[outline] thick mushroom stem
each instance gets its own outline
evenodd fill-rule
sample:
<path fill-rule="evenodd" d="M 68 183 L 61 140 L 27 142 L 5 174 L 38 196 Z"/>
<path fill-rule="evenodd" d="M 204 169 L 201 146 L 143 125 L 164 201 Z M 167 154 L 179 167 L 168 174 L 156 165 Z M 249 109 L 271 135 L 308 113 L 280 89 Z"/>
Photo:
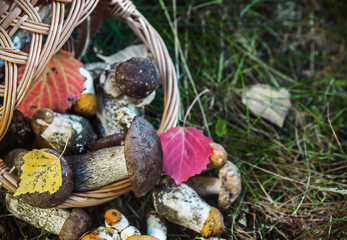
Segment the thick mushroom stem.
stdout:
<path fill-rule="evenodd" d="M 96 189 L 107 185 L 120 180 L 128 178 L 128 174 L 124 152 L 124 146 L 118 146 L 114 147 L 106 148 L 80 155 L 65 156 L 68 161 L 73 172 L 75 177 L 74 191 L 78 192 L 82 192 Z"/>
<path fill-rule="evenodd" d="M 166 240 L 167 238 L 167 229 L 166 224 L 164 219 L 159 216 L 155 211 L 150 211 L 147 215 L 147 234 L 151 236 L 153 236 L 159 239 L 160 240 Z"/>
<path fill-rule="evenodd" d="M 219 195 L 219 194 L 221 190 L 221 182 L 219 178 L 206 176 L 201 176 L 197 175 L 192 177 L 188 179 L 185 183 L 196 191 L 199 196 Z"/>
<path fill-rule="evenodd" d="M 61 235 L 61 239 L 68 240 L 72 240 L 77 239 L 83 234 L 90 229 L 91 225 L 91 219 L 83 210 L 79 209 L 74 209 L 72 212 L 68 210 L 64 209 L 52 208 L 44 209 L 31 206 L 20 199 L 16 198 L 11 194 L 6 194 L 6 204 L 8 211 L 12 213 L 16 217 L 38 228 L 43 229 L 54 234 Z"/>
<path fill-rule="evenodd" d="M 231 162 L 227 162 L 219 171 L 219 178 L 204 176 L 194 176 L 189 179 L 186 184 L 193 188 L 200 196 L 215 195 L 219 195 L 218 204 L 221 211 L 225 210 L 234 202 L 241 192 L 242 186 L 240 173 L 237 167 Z"/>
<path fill-rule="evenodd" d="M 201 236 L 206 237 L 218 236 L 223 233 L 224 229 L 223 217 L 217 209 L 210 206 L 198 196 L 198 194 L 191 188 L 187 185 L 183 183 L 177 186 L 171 179 L 163 179 L 156 187 L 153 193 L 153 201 L 155 209 L 160 215 L 169 221 L 193 230 L 201 234 Z"/>

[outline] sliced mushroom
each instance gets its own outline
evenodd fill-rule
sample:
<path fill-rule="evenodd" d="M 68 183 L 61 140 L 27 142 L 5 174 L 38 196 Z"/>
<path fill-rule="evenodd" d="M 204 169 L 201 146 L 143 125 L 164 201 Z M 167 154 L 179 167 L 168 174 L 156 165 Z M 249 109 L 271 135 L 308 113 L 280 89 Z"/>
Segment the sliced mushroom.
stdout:
<path fill-rule="evenodd" d="M 240 173 L 237 167 L 232 163 L 228 161 L 219 171 L 219 178 L 212 177 L 206 176 L 194 176 L 189 179 L 186 184 L 193 188 L 200 196 L 215 195 L 219 195 L 218 203 L 220 211 L 226 210 L 230 206 L 232 202 L 234 202 L 241 192 L 242 186 Z"/>
<path fill-rule="evenodd" d="M 194 190 L 187 185 L 183 183 L 177 186 L 172 179 L 165 178 L 155 187 L 155 191 L 153 193 L 153 201 L 156 212 L 169 221 L 193 230 L 199 233 L 206 238 L 221 235 L 224 230 L 224 226 L 222 214 L 216 208 L 209 206 L 206 202 L 202 200 Z"/>
<path fill-rule="evenodd" d="M 11 212 L 15 217 L 20 219 L 36 227 L 37 228 L 44 229 L 49 232 L 59 235 L 61 240 L 75 240 L 82 236 L 86 231 L 90 230 L 91 224 L 91 220 L 87 213 L 81 209 L 73 209 L 72 211 L 64 209 L 52 208 L 44 209 L 31 206 L 20 199 L 15 197 L 11 194 L 6 194 L 6 206 L 9 212 Z"/>

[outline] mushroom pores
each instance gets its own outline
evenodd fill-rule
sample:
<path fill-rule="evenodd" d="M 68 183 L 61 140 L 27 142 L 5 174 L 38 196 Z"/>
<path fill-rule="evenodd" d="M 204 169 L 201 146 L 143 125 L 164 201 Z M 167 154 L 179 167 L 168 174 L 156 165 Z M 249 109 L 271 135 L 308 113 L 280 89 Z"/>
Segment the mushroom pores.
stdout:
<path fill-rule="evenodd" d="M 117 67 L 115 77 L 116 75 L 116 83 L 121 92 L 126 95 L 133 98 L 138 99 L 143 98 L 147 96 L 155 90 L 159 85 L 159 75 L 155 65 L 150 59 L 138 58 L 134 57 L 125 62 L 119 64 Z"/>
<path fill-rule="evenodd" d="M 22 194 L 20 196 L 25 202 L 34 207 L 45 208 L 50 208 L 55 207 L 63 203 L 72 193 L 74 185 L 74 178 L 73 173 L 67 161 L 62 157 L 60 157 L 61 168 L 62 174 L 62 184 L 58 190 L 58 191 L 53 194 L 46 192 L 40 193 L 38 192 Z M 50 149 L 41 149 L 41 150 L 52 154 L 59 157 L 61 155 L 57 151 Z"/>
<path fill-rule="evenodd" d="M 125 139 L 124 149 L 129 179 L 132 185 L 132 190 L 137 198 L 143 196 L 152 189 L 159 178 L 160 178 L 163 164 L 163 153 L 160 138 L 153 126 L 146 120 L 140 117 L 135 117 L 129 129 Z"/>

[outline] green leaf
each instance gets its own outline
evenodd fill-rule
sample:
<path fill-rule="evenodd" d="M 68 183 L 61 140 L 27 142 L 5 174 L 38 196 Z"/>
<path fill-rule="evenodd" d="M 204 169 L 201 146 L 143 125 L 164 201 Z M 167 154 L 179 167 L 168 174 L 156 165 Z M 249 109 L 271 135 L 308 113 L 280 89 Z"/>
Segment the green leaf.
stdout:
<path fill-rule="evenodd" d="M 215 126 L 215 133 L 218 135 L 216 136 L 222 137 L 227 135 L 228 133 L 227 122 L 224 120 L 219 118 L 216 123 Z"/>

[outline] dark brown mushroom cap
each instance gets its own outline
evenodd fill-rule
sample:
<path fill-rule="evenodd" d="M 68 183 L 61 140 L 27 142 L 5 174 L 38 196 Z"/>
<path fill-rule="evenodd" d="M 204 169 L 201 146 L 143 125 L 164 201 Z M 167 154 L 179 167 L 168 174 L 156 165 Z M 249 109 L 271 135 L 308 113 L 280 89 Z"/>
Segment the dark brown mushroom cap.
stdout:
<path fill-rule="evenodd" d="M 138 99 L 143 98 L 147 96 L 151 93 L 158 87 L 160 83 L 159 79 L 159 75 L 155 65 L 150 59 L 138 58 L 134 57 L 125 62 L 121 63 L 117 66 L 116 73 L 116 83 L 121 92 L 126 95 L 133 98 Z"/>
<path fill-rule="evenodd" d="M 53 194 L 46 192 L 41 193 L 37 192 L 23 194 L 19 196 L 28 204 L 34 207 L 45 208 L 51 208 L 59 205 L 63 203 L 71 194 L 73 190 L 74 184 L 74 178 L 73 173 L 67 161 L 62 157 L 60 157 L 61 168 L 62 172 L 62 184 L 58 190 L 58 191 Z M 50 149 L 41 149 L 42 151 L 47 152 L 59 157 L 60 153 L 54 150 Z"/>
<path fill-rule="evenodd" d="M 75 208 L 76 209 L 73 209 L 71 213 L 67 219 L 64 223 L 60 231 L 59 236 L 59 240 L 71 240 L 80 239 L 81 236 L 85 233 L 90 230 L 92 225 L 92 221 L 90 217 L 84 210 Z"/>
<path fill-rule="evenodd" d="M 124 145 L 125 156 L 129 178 L 132 185 L 132 189 L 136 197 L 140 197 L 144 195 L 154 187 L 162 172 L 163 155 L 160 138 L 153 126 L 146 120 L 140 117 L 135 117 L 127 133 L 125 140 L 125 147 Z"/>

